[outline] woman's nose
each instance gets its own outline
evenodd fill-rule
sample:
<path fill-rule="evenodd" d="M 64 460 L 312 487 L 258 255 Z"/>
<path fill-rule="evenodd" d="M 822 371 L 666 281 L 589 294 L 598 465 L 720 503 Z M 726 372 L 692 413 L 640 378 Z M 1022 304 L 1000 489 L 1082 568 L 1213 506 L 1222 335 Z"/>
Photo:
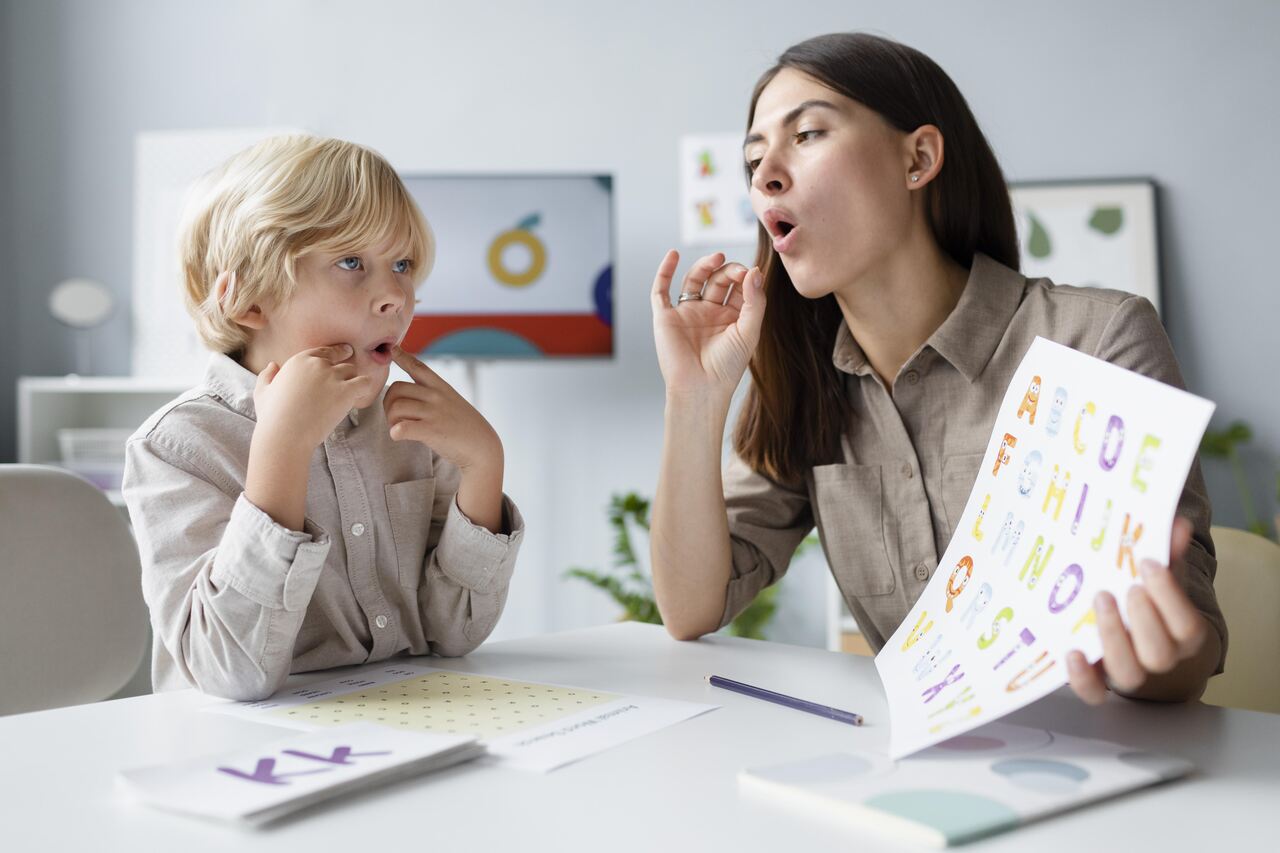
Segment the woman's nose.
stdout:
<path fill-rule="evenodd" d="M 766 156 L 758 166 L 752 176 L 752 186 L 758 191 L 766 195 L 775 195 L 785 190 L 789 184 L 788 177 L 778 158 Z"/>

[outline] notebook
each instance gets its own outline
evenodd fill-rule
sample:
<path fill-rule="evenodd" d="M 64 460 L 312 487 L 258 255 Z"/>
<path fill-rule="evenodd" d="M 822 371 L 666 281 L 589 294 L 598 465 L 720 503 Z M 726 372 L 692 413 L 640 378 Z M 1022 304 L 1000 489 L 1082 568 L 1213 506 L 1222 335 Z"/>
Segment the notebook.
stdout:
<path fill-rule="evenodd" d="M 122 771 L 118 782 L 139 800 L 157 808 L 198 817 L 256 826 L 349 792 L 388 783 L 460 763 L 483 754 L 484 748 L 474 736 L 401 731 L 371 723 L 356 723 L 290 737 L 267 745 L 177 763 Z"/>
<path fill-rule="evenodd" d="M 1133 750 L 1116 744 L 1002 723 L 993 723 L 894 762 L 882 754 L 839 752 L 740 771 L 739 788 L 749 796 L 903 841 L 937 847 L 963 844 L 1129 791 L 1187 775 L 1194 767 L 1183 759 Z"/>

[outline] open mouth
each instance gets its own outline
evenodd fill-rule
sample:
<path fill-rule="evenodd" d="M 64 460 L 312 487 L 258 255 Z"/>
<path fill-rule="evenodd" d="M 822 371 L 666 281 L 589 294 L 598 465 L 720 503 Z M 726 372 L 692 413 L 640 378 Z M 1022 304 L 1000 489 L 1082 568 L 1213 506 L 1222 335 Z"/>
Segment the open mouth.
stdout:
<path fill-rule="evenodd" d="M 371 358 L 380 365 L 385 365 L 390 363 L 393 357 L 394 339 L 388 339 L 379 342 L 367 350 Z"/>
<path fill-rule="evenodd" d="M 791 214 L 779 208 L 771 208 L 764 213 L 763 222 L 773 241 L 775 250 L 781 253 L 786 251 L 793 241 L 793 235 L 797 227 Z"/>

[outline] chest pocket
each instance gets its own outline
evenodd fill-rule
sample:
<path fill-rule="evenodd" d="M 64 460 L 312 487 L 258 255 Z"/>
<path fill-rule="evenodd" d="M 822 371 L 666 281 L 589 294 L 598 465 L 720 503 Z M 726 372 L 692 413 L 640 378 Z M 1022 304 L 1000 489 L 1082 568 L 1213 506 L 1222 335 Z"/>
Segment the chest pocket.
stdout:
<path fill-rule="evenodd" d="M 812 468 L 815 514 L 822 543 L 835 578 L 846 598 L 885 595 L 895 590 L 896 580 L 887 552 L 884 528 L 881 466 L 875 465 L 832 464 Z"/>
<path fill-rule="evenodd" d="M 420 584 L 430 531 L 435 485 L 434 477 L 417 480 L 385 485 L 384 489 L 395 550 L 399 582 L 402 587 L 417 588 Z"/>
<path fill-rule="evenodd" d="M 942 473 L 942 491 L 943 509 L 951 534 L 948 540 L 954 537 L 971 491 L 978 476 L 980 467 L 985 456 L 985 452 L 949 456 L 943 460 Z M 979 495 L 979 502 L 983 498 Z"/>

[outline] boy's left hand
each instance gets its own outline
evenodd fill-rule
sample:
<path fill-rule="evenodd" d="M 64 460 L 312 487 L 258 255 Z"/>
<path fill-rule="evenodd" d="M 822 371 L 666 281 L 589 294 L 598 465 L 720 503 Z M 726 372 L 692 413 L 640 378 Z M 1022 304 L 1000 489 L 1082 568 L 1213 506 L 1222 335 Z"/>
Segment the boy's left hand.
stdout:
<path fill-rule="evenodd" d="M 1213 629 L 1192 602 L 1170 569 L 1152 560 L 1145 560 L 1141 567 L 1144 583 L 1132 586 L 1127 593 L 1128 628 L 1123 624 L 1114 596 L 1106 592 L 1099 593 L 1094 602 L 1098 632 L 1102 641 L 1102 659 L 1090 666 L 1081 651 L 1071 651 L 1067 658 L 1069 683 L 1077 695 L 1089 704 L 1101 704 L 1105 699 L 1109 685 L 1122 694 L 1140 694 L 1158 678 L 1169 683 L 1164 685 L 1174 697 L 1184 684 L 1189 698 L 1213 670 L 1199 673 L 1198 659 L 1204 658 Z M 1190 543 L 1192 527 L 1186 519 L 1179 517 L 1174 522 L 1170 553 L 1172 563 L 1179 561 Z"/>
<path fill-rule="evenodd" d="M 393 353 L 394 362 L 409 374 L 413 382 L 396 381 L 388 388 L 383 401 L 391 438 L 396 441 L 413 440 L 426 444 L 463 470 L 496 462 L 501 465 L 502 446 L 499 437 L 487 420 L 445 381 L 417 358 L 396 346 Z"/>

